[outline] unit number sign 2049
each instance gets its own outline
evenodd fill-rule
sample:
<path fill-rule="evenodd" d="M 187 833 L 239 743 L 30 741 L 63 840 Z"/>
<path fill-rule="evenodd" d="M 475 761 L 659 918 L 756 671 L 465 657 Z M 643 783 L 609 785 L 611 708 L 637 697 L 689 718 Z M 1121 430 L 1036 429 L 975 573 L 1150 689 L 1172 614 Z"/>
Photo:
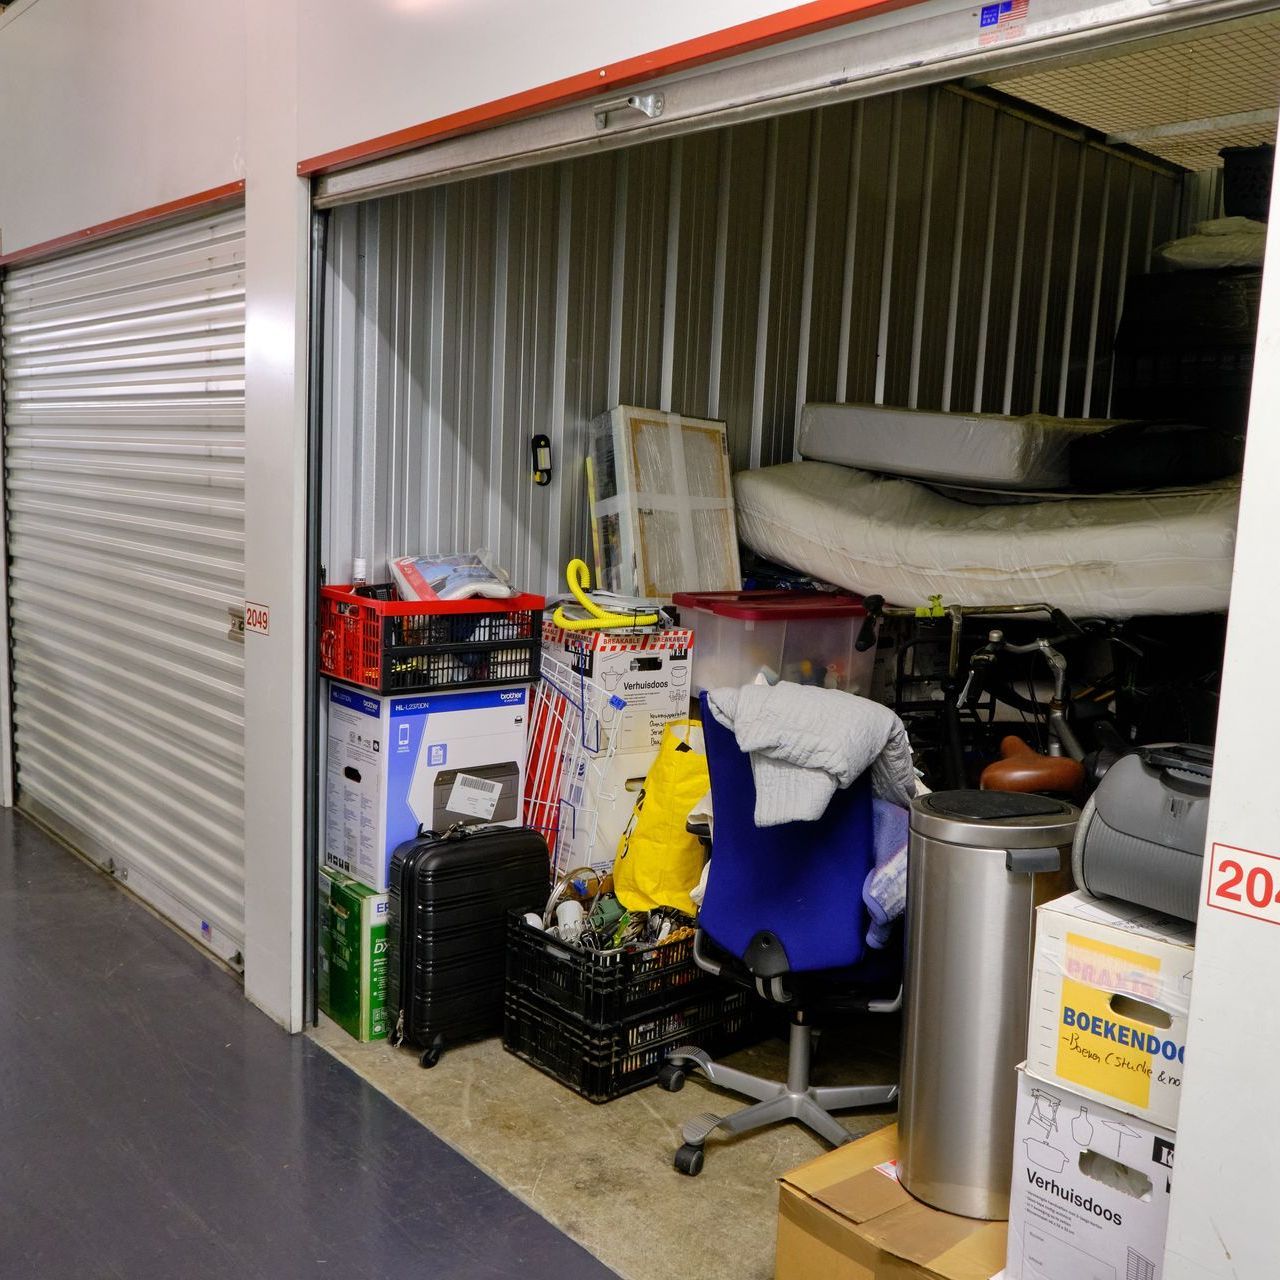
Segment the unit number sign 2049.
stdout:
<path fill-rule="evenodd" d="M 245 608 L 245 631 L 266 635 L 270 635 L 270 610 L 268 605 L 246 601 Z"/>
<path fill-rule="evenodd" d="M 1208 906 L 1280 925 L 1280 857 L 1215 842 L 1211 851 L 1211 863 L 1206 896 Z"/>

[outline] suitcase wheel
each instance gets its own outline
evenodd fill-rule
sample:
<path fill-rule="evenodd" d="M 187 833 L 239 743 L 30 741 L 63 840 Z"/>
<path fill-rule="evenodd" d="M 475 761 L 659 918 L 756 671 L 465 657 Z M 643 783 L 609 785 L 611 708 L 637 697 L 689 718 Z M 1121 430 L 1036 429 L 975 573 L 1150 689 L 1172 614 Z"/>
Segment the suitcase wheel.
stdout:
<path fill-rule="evenodd" d="M 420 1064 L 422 1068 L 427 1069 L 432 1068 L 438 1064 L 445 1045 L 443 1034 L 437 1034 L 427 1048 L 423 1050 L 420 1056 Z"/>

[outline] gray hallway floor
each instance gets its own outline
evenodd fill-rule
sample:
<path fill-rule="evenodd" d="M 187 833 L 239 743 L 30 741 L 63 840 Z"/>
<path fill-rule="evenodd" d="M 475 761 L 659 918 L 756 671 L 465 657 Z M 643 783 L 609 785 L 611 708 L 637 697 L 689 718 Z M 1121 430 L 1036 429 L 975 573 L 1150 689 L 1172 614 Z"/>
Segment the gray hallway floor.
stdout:
<path fill-rule="evenodd" d="M 0 1280 L 163 1280 L 422 1277 L 426 1280 L 604 1280 L 614 1274 L 306 1037 L 290 1037 L 247 1003 L 235 982 L 135 902 L 19 817 L 0 810 Z"/>

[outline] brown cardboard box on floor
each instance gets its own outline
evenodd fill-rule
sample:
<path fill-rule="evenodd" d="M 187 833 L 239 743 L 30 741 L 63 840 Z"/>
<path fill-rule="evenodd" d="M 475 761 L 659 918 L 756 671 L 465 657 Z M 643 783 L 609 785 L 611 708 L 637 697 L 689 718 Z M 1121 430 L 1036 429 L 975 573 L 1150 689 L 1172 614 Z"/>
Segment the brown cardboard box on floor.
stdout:
<path fill-rule="evenodd" d="M 897 1126 L 890 1126 L 826 1154 L 787 1174 L 781 1179 L 775 1280 L 990 1280 L 1005 1263 L 1007 1224 L 964 1218 L 934 1210 L 910 1197 L 891 1173 L 876 1168 L 897 1160 Z"/>

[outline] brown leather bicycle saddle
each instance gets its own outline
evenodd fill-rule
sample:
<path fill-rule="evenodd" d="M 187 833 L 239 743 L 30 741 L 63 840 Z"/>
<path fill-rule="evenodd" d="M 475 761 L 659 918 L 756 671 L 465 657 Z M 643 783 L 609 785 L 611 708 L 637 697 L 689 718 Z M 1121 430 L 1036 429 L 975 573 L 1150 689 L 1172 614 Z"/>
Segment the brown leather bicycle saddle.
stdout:
<path fill-rule="evenodd" d="M 1001 741 L 1002 758 L 988 765 L 981 774 L 980 787 L 985 790 L 1031 793 L 1052 793 L 1062 795 L 1077 795 L 1083 790 L 1085 772 L 1082 764 L 1069 758 L 1043 755 L 1017 737 L 1010 735 Z"/>

